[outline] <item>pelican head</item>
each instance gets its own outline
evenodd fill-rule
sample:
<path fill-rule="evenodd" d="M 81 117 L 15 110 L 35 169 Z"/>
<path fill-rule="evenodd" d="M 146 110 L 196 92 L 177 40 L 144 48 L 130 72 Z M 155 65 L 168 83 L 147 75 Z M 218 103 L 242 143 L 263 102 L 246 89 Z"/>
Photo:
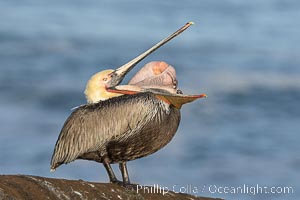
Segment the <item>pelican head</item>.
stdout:
<path fill-rule="evenodd" d="M 95 103 L 101 100 L 106 100 L 113 97 L 120 96 L 120 94 L 113 93 L 108 91 L 109 89 L 114 87 L 121 83 L 126 74 L 136 65 L 142 60 L 163 45 L 181 33 L 194 23 L 188 21 L 185 25 L 169 36 L 165 38 L 146 51 L 122 66 L 115 70 L 105 70 L 97 73 L 91 77 L 87 84 L 85 91 L 86 98 L 89 103 Z"/>
<path fill-rule="evenodd" d="M 120 94 L 114 93 L 107 91 L 107 88 L 111 87 L 110 81 L 112 80 L 112 74 L 114 74 L 115 70 L 109 69 L 97 73 L 92 76 L 87 83 L 85 90 L 85 92 L 84 92 L 88 103 L 97 103 L 97 102 L 106 100 L 114 97 L 122 95 Z"/>

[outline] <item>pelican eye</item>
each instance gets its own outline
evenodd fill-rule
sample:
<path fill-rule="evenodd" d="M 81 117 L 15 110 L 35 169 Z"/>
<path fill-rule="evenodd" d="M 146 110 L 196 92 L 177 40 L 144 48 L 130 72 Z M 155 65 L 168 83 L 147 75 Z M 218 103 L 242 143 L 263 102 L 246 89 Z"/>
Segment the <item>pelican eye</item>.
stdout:
<path fill-rule="evenodd" d="M 113 71 L 110 75 L 109 73 L 110 78 L 113 78 L 117 76 L 118 75 L 114 72 Z"/>
<path fill-rule="evenodd" d="M 103 78 L 103 81 L 107 81 L 107 78 Z"/>

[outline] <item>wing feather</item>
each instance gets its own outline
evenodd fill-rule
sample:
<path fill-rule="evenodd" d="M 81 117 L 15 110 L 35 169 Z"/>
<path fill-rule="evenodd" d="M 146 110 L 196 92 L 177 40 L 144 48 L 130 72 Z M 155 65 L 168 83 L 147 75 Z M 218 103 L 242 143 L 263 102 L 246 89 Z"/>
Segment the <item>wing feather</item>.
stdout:
<path fill-rule="evenodd" d="M 105 144 L 107 142 L 115 138 L 126 138 L 128 134 L 134 133 L 138 129 L 149 122 L 149 113 L 146 111 L 154 110 L 155 106 L 150 100 L 154 101 L 157 99 L 150 93 L 141 93 L 133 95 L 125 95 L 97 103 L 81 106 L 74 110 L 64 124 L 57 141 L 51 161 L 51 169 L 55 170 L 60 165 L 64 163 L 69 163 L 85 153 L 96 151 L 101 149 Z"/>

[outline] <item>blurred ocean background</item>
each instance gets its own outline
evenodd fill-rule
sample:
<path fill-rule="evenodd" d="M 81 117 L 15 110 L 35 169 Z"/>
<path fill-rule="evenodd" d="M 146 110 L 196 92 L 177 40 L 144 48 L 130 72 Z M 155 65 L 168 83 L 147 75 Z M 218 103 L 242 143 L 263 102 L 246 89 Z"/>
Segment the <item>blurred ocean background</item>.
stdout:
<path fill-rule="evenodd" d="M 258 199 L 289 200 L 300 199 L 300 26 L 300 1 L 292 0 L 263 0 L 243 1 L 235 0 L 213 1 L 206 0 L 170 1 L 140 1 L 132 0 L 120 2 L 90 0 L 86 1 L 80 0 L 69 1 L 63 0 L 44 1 L 38 0 L 0 0 L 0 111 L 0 174 L 25 174 L 70 179 L 82 179 L 88 181 L 107 182 L 108 178 L 103 166 L 97 163 L 85 161 L 76 161 L 68 165 L 63 165 L 54 173 L 49 172 L 51 155 L 62 125 L 75 106 L 85 103 L 83 92 L 87 81 L 92 74 L 107 68 L 117 68 L 142 52 L 189 21 L 194 21 L 195 25 L 191 27 L 181 35 L 154 53 L 137 66 L 127 77 L 125 81 L 146 63 L 155 60 L 164 60 L 176 68 L 180 88 L 187 94 L 207 93 L 209 97 L 183 106 L 182 111 L 182 120 L 178 131 L 171 143 L 157 153 L 145 158 L 128 163 L 131 180 L 142 185 L 158 184 L 171 189 L 190 186 L 199 190 L 196 195 L 216 197 L 238 200 Z M 226 187 L 243 187 L 244 183 L 249 187 L 293 187 L 293 194 L 227 194 L 209 191 L 209 186 Z"/>

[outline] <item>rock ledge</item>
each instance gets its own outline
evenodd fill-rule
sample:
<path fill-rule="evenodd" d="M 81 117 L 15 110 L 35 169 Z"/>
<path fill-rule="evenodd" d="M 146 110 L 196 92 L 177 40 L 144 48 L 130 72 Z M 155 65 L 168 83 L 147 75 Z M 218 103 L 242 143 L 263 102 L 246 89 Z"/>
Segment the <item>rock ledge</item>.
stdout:
<path fill-rule="evenodd" d="M 34 176 L 26 175 L 0 175 L 0 199 L 9 200 L 40 200 L 38 199 L 44 200 L 48 199 L 53 200 L 74 200 L 78 199 L 83 200 L 97 200 L 101 199 L 118 200 L 126 199 L 135 200 L 173 200 L 218 200 L 213 198 L 201 197 L 197 197 L 187 194 L 169 192 L 165 194 L 158 192 L 146 193 L 141 190 L 138 192 L 135 190 L 131 190 L 115 184 L 107 183 L 100 183 L 88 182 L 80 180 L 73 180 L 57 179 Z"/>

